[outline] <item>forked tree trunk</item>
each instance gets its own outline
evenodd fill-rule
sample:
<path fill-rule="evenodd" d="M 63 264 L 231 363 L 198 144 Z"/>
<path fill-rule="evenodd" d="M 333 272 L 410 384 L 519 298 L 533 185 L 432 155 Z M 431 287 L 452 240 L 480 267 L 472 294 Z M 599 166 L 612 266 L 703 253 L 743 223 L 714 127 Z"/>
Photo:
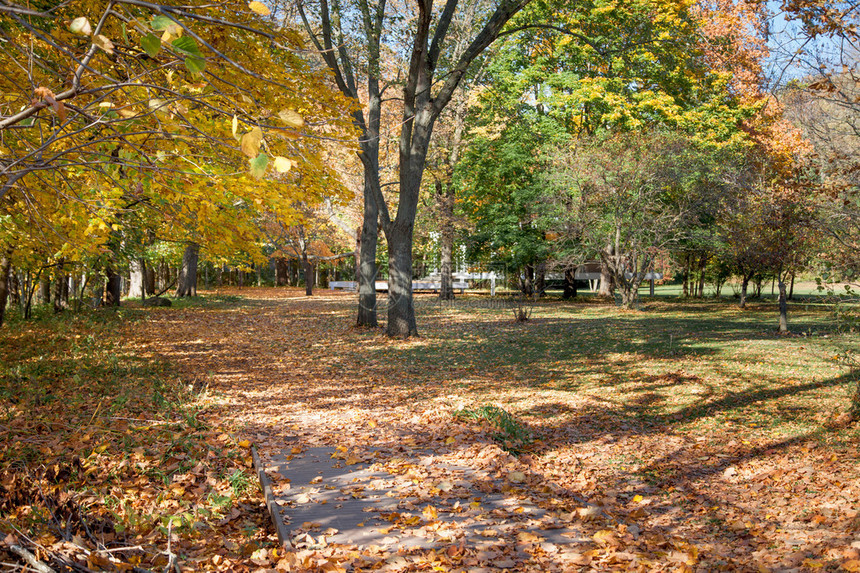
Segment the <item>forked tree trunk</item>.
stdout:
<path fill-rule="evenodd" d="M 0 326 L 2 326 L 5 314 L 9 291 L 9 279 L 11 264 L 11 250 L 6 250 L 0 258 Z"/>
<path fill-rule="evenodd" d="M 177 298 L 186 297 L 192 297 L 197 295 L 197 281 L 199 257 L 199 244 L 192 242 L 187 244 L 183 256 L 182 266 L 179 275 L 176 296 Z"/>
<path fill-rule="evenodd" d="M 418 336 L 417 327 L 414 310 L 412 287 L 412 227 L 404 229 L 393 226 L 387 234 L 387 241 L 389 250 L 388 305 L 388 318 L 386 329 L 388 335 L 394 337 L 401 337 Z"/>

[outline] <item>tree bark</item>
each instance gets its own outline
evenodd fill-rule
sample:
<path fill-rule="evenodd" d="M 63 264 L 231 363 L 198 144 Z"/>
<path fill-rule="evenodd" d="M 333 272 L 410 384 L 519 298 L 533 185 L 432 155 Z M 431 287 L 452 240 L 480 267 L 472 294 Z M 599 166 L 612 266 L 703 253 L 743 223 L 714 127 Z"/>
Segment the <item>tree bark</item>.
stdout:
<path fill-rule="evenodd" d="M 538 297 L 543 297 L 546 295 L 546 264 L 543 260 L 536 265 L 535 280 L 535 291 Z"/>
<path fill-rule="evenodd" d="M 396 337 L 402 337 L 417 336 L 418 333 L 414 310 L 412 287 L 412 229 L 411 225 L 405 228 L 394 228 L 387 235 L 389 252 L 388 303 L 388 317 L 386 331 L 389 336 Z"/>
<path fill-rule="evenodd" d="M 306 296 L 313 296 L 313 288 L 315 283 L 314 266 L 308 258 L 306 252 L 302 252 L 303 273 L 305 284 L 305 292 Z"/>
<path fill-rule="evenodd" d="M 0 258 L 0 326 L 2 326 L 5 314 L 5 310 L 7 305 L 9 290 L 9 280 L 11 264 L 11 259 L 12 249 L 7 249 Z"/>
<path fill-rule="evenodd" d="M 786 285 L 781 275 L 778 280 L 779 298 L 779 333 L 788 333 L 788 317 L 787 294 Z"/>
<path fill-rule="evenodd" d="M 359 237 L 359 252 L 357 284 L 358 288 L 358 308 L 356 324 L 360 327 L 376 328 L 378 324 L 377 309 L 377 297 L 375 284 L 378 272 L 376 260 L 378 237 L 378 208 L 372 187 L 373 183 L 371 174 L 365 168 L 364 198 L 364 212 L 363 223 Z"/>
<path fill-rule="evenodd" d="M 563 299 L 566 300 L 577 296 L 577 287 L 575 277 L 575 271 L 576 267 L 569 267 L 564 270 L 564 286 Z"/>
<path fill-rule="evenodd" d="M 39 297 L 39 302 L 46 305 L 50 304 L 51 298 L 51 283 L 49 278 L 44 278 L 40 280 Z"/>
<path fill-rule="evenodd" d="M 614 296 L 614 286 L 613 274 L 605 260 L 601 260 L 601 265 L 600 270 L 601 274 L 600 283 L 597 296 L 610 298 Z M 604 249 L 604 253 L 607 259 L 614 255 L 614 247 L 610 244 Z"/>
<path fill-rule="evenodd" d="M 130 275 L 128 296 L 131 298 L 139 298 L 144 301 L 146 297 L 145 288 L 145 263 L 143 259 L 139 258 L 132 258 L 129 262 L 129 275 Z"/>
<path fill-rule="evenodd" d="M 747 299 L 747 295 L 748 287 L 750 279 L 750 276 L 744 274 L 742 278 L 741 293 L 739 307 L 743 309 L 745 307 Z"/>
<path fill-rule="evenodd" d="M 121 294 L 121 276 L 114 268 L 112 264 L 109 264 L 105 269 L 105 275 L 106 279 L 104 287 L 103 299 L 102 301 L 104 306 L 111 306 L 116 307 L 120 306 Z"/>
<path fill-rule="evenodd" d="M 453 259 L 454 225 L 453 219 L 454 197 L 453 190 L 449 178 L 447 190 L 442 180 L 436 179 L 436 186 L 437 201 L 439 208 L 440 242 L 440 263 L 441 285 L 439 296 L 440 300 L 454 300 L 455 296 L 453 285 Z"/>
<path fill-rule="evenodd" d="M 197 295 L 197 283 L 199 256 L 199 244 L 190 241 L 186 246 L 183 256 L 182 265 L 178 280 L 177 290 L 175 295 L 177 298 L 186 297 L 192 297 Z"/>
<path fill-rule="evenodd" d="M 286 258 L 282 257 L 275 258 L 275 263 L 276 285 L 282 287 L 287 286 L 288 282 L 288 262 Z"/>

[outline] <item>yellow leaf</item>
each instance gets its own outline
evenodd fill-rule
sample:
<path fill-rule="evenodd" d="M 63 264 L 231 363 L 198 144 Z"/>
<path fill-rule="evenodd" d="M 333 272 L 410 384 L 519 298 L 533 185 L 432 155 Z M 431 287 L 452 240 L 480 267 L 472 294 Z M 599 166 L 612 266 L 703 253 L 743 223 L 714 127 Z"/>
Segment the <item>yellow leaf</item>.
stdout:
<path fill-rule="evenodd" d="M 251 443 L 249 440 L 245 439 L 238 442 L 238 445 L 243 448 L 249 448 L 251 447 Z"/>
<path fill-rule="evenodd" d="M 455 443 L 456 441 L 457 440 L 453 437 L 447 437 L 444 442 L 446 445 L 450 445 Z"/>
<path fill-rule="evenodd" d="M 232 119 L 231 130 L 232 130 L 232 134 L 235 139 L 239 140 L 237 133 L 238 125 L 238 119 L 236 115 L 234 115 Z"/>
<path fill-rule="evenodd" d="M 543 537 L 527 531 L 522 531 L 518 533 L 517 538 L 518 542 L 523 543 L 538 543 L 543 541 Z"/>
<path fill-rule="evenodd" d="M 644 500 L 642 495 L 635 495 L 633 499 L 634 502 L 638 503 Z"/>
<path fill-rule="evenodd" d="M 851 573 L 856 573 L 860 572 L 860 560 L 854 559 L 842 563 L 842 569 Z"/>
<path fill-rule="evenodd" d="M 249 2 L 248 7 L 254 12 L 258 14 L 263 16 L 267 16 L 271 13 L 268 7 L 262 3 L 258 1 L 254 0 L 254 1 Z"/>
<path fill-rule="evenodd" d="M 423 516 L 428 520 L 433 520 L 437 519 L 438 515 L 436 508 L 432 506 L 426 506 L 422 512 Z"/>
<path fill-rule="evenodd" d="M 258 126 L 255 126 L 251 131 L 243 135 L 241 139 L 241 149 L 244 154 L 251 158 L 257 157 L 263 137 L 262 129 Z"/>
<path fill-rule="evenodd" d="M 357 464 L 361 462 L 360 458 L 354 455 L 349 455 L 345 461 L 346 465 L 353 465 Z"/>
<path fill-rule="evenodd" d="M 276 156 L 274 160 L 274 166 L 277 172 L 281 173 L 285 173 L 289 171 L 292 166 L 292 162 L 288 159 L 280 156 Z M 372 428 L 376 428 L 376 423 L 371 419 L 368 423 Z"/>
<path fill-rule="evenodd" d="M 526 481 L 526 477 L 524 473 L 519 471 L 515 471 L 508 474 L 507 478 L 510 483 L 522 483 Z"/>
<path fill-rule="evenodd" d="M 299 128 L 305 125 L 304 119 L 299 113 L 294 110 L 286 109 L 279 112 L 279 116 L 282 121 L 288 126 L 294 128 Z"/>
<path fill-rule="evenodd" d="M 93 38 L 93 44 L 105 51 L 108 55 L 113 55 L 114 51 L 114 44 L 110 39 L 103 35 L 99 34 Z"/>
<path fill-rule="evenodd" d="M 369 421 L 368 419 L 368 424 L 371 428 L 375 428 L 377 427 L 377 423 L 375 420 L 371 419 Z M 279 158 L 280 157 L 276 158 L 275 165 L 277 169 L 278 158 L 279 159 L 281 158 Z M 292 162 L 290 162 L 290 167 L 292 164 Z M 286 169 L 289 170 L 289 167 Z"/>
<path fill-rule="evenodd" d="M 603 544 L 615 544 L 616 540 L 613 531 L 609 530 L 600 530 L 593 535 L 593 539 L 597 542 Z"/>
<path fill-rule="evenodd" d="M 171 43 L 171 41 L 182 36 L 183 31 L 182 27 L 175 23 L 172 23 L 167 26 L 162 35 L 161 40 L 163 44 Z"/>

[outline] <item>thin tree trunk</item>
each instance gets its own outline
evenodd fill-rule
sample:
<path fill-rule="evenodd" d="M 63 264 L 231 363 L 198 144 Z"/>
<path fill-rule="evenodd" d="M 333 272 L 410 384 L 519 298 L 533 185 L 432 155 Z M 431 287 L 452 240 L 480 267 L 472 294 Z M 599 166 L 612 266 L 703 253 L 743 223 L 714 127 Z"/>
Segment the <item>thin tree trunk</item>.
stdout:
<path fill-rule="evenodd" d="M 12 249 L 7 249 L 0 258 L 0 326 L 2 326 L 8 299 L 9 289 L 9 278 L 10 274 Z"/>
<path fill-rule="evenodd" d="M 186 246 L 183 256 L 182 266 L 179 275 L 176 296 L 177 298 L 186 297 L 193 297 L 197 295 L 198 268 L 199 258 L 199 244 L 190 241 Z"/>
<path fill-rule="evenodd" d="M 53 309 L 54 313 L 59 313 L 65 310 L 66 306 L 65 302 L 68 298 L 68 284 L 67 277 L 63 271 L 64 262 L 61 258 L 57 264 L 55 271 L 55 284 L 53 302 Z"/>
<path fill-rule="evenodd" d="M 376 282 L 378 271 L 376 260 L 378 237 L 378 208 L 374 196 L 372 174 L 365 167 L 364 208 L 363 223 L 359 237 L 359 251 L 357 283 L 358 287 L 358 308 L 356 324 L 360 327 L 376 328 L 378 324 Z"/>
<path fill-rule="evenodd" d="M 453 217 L 454 199 L 453 190 L 449 177 L 447 189 L 445 184 L 442 180 L 437 178 L 435 182 L 436 190 L 436 198 L 438 206 L 440 233 L 440 263 L 441 285 L 439 296 L 440 300 L 454 300 L 455 296 L 453 285 L 453 259 L 454 225 Z"/>
<path fill-rule="evenodd" d="M 306 296 L 313 296 L 314 278 L 314 265 L 309 260 L 305 251 L 302 254 L 303 272 L 305 284 L 305 292 Z"/>
<path fill-rule="evenodd" d="M 704 298 L 705 276 L 705 271 L 707 263 L 708 257 L 704 255 L 700 258 L 699 269 L 699 280 L 697 296 L 700 298 Z"/>
<path fill-rule="evenodd" d="M 751 277 L 747 275 L 743 275 L 741 289 L 741 293 L 739 307 L 744 309 L 746 304 L 747 298 L 747 294 L 750 278 Z"/>
<path fill-rule="evenodd" d="M 788 296 L 788 300 L 793 300 L 793 292 L 795 280 L 795 272 L 792 271 L 791 274 L 790 286 Z"/>
<path fill-rule="evenodd" d="M 787 298 L 786 285 L 780 275 L 778 283 L 779 295 L 779 333 L 788 333 L 788 315 Z"/>

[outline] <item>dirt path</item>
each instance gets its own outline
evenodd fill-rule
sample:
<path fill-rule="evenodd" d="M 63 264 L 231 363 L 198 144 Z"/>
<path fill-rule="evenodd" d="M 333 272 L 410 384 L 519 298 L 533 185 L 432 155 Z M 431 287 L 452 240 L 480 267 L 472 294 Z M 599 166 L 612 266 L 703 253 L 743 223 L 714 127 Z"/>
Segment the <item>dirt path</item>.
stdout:
<path fill-rule="evenodd" d="M 257 289 L 240 292 L 248 299 L 234 307 L 150 312 L 148 321 L 138 325 L 140 347 L 168 358 L 201 385 L 208 385 L 209 416 L 226 419 L 259 447 L 287 514 L 293 514 L 294 552 L 268 556 L 268 565 L 301 570 L 341 570 L 383 568 L 390 570 L 485 570 L 560 571 L 591 567 L 600 570 L 797 570 L 860 570 L 860 491 L 855 454 L 811 439 L 749 441 L 730 427 L 706 435 L 681 432 L 669 425 L 615 410 L 593 394 L 534 389 L 502 359 L 480 369 L 458 361 L 457 346 L 439 363 L 411 359 L 416 353 L 454 341 L 469 345 L 469 330 L 460 331 L 456 317 L 441 314 L 433 328 L 449 330 L 447 339 L 428 327 L 423 338 L 403 343 L 351 328 L 352 295 L 325 292 L 308 300 L 297 291 Z M 345 499 L 332 498 L 331 505 L 386 493 L 398 503 L 372 510 L 375 520 L 365 526 L 384 533 L 383 539 L 346 547 L 336 531 L 312 516 L 326 515 L 327 507 L 303 520 L 306 504 L 318 504 L 329 486 Z M 537 439 L 517 457 L 503 450 L 490 425 L 455 418 L 450 412 L 465 405 L 515 399 L 530 404 L 530 426 Z M 346 475 L 367 469 L 378 482 L 354 487 L 309 479 L 291 480 L 288 462 L 324 452 L 326 464 Z M 398 549 L 397 540 L 412 536 L 426 541 Z M 667 372 L 664 382 L 676 384 L 683 374 Z M 542 423 L 542 411 L 554 415 Z"/>

